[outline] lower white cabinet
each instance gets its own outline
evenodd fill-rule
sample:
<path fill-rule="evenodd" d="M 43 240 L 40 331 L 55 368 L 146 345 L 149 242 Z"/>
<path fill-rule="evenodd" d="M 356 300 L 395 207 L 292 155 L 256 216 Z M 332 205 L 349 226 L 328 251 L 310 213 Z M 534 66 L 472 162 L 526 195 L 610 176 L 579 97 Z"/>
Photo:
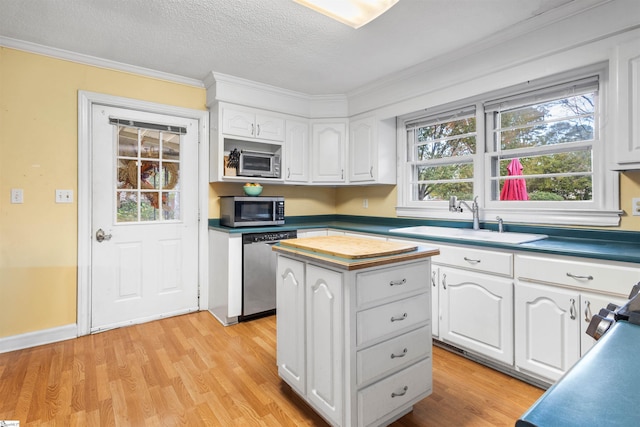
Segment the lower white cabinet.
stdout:
<path fill-rule="evenodd" d="M 580 320 L 578 316 L 580 294 L 574 290 L 536 284 L 519 282 L 515 290 L 515 310 L 516 368 L 527 373 L 553 381 L 557 381 L 580 357 Z"/>
<path fill-rule="evenodd" d="M 479 273 L 444 267 L 439 267 L 440 287 L 440 339 L 466 349 L 509 365 L 513 365 L 513 280 Z"/>
<path fill-rule="evenodd" d="M 280 377 L 329 423 L 335 426 L 357 426 L 386 425 L 411 410 L 412 406 L 432 392 L 432 375 L 430 317 L 430 263 L 428 258 L 352 271 L 320 265 L 292 254 L 279 253 L 277 272 L 277 364 Z"/>

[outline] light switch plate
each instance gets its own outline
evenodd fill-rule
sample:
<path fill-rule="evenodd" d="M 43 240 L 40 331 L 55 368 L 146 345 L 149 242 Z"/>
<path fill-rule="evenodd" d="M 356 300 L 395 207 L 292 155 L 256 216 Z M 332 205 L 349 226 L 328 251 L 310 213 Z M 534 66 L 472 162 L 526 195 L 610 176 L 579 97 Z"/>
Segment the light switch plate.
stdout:
<path fill-rule="evenodd" d="M 24 202 L 23 195 L 23 189 L 11 189 L 11 203 L 14 204 L 21 204 Z"/>
<path fill-rule="evenodd" d="M 73 203 L 73 190 L 56 190 L 56 203 Z"/>
<path fill-rule="evenodd" d="M 632 198 L 632 215 L 635 216 L 640 216 L 640 198 Z"/>

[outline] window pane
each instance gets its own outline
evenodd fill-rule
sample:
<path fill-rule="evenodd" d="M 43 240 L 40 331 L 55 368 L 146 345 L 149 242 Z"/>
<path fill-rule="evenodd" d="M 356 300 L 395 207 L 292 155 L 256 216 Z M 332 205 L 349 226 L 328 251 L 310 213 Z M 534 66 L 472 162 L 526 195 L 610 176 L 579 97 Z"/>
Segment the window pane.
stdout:
<path fill-rule="evenodd" d="M 455 196 L 463 200 L 473 200 L 473 182 L 458 182 L 456 183 L 428 183 L 412 184 L 412 190 L 415 200 L 424 201 L 430 201 L 449 200 L 450 196 Z"/>
<path fill-rule="evenodd" d="M 593 140 L 595 136 L 594 93 L 570 97 L 497 113 L 501 128 L 495 130 L 500 149 L 505 150 L 527 147 L 544 146 L 569 142 Z"/>
<path fill-rule="evenodd" d="M 175 220 L 180 219 L 179 198 L 179 193 L 173 192 L 163 192 L 162 195 L 163 207 L 162 211 L 163 215 L 163 219 L 168 220 Z"/>
<path fill-rule="evenodd" d="M 514 159 L 499 159 L 499 177 L 522 175 L 527 190 L 523 190 L 520 186 L 519 178 L 515 180 L 500 179 L 500 192 L 493 194 L 493 200 L 527 200 L 514 195 L 508 196 L 504 193 L 515 194 L 511 191 L 526 191 L 529 200 L 555 200 L 559 201 L 568 200 L 592 200 L 593 179 L 591 174 L 592 170 L 592 150 L 586 150 L 575 152 L 557 153 L 545 155 L 525 157 L 518 159 L 522 167 L 518 174 L 508 170 Z M 505 185 L 516 187 L 517 190 L 510 188 L 505 191 Z M 569 174 L 572 176 L 557 176 Z M 546 177 L 539 175 L 554 175 Z"/>
<path fill-rule="evenodd" d="M 148 158 L 159 158 L 160 154 L 160 131 L 155 130 L 141 129 L 141 157 Z"/>
<path fill-rule="evenodd" d="M 158 201 L 159 197 L 159 192 L 142 192 L 141 195 L 140 206 L 141 204 L 140 221 L 154 221 L 162 219 L 160 212 Z"/>
<path fill-rule="evenodd" d="M 138 221 L 138 213 L 137 192 L 133 192 L 119 191 L 117 194 L 117 222 L 134 222 Z"/>
<path fill-rule="evenodd" d="M 118 156 L 127 157 L 136 157 L 138 150 L 138 128 L 121 126 L 119 129 L 118 134 Z"/>

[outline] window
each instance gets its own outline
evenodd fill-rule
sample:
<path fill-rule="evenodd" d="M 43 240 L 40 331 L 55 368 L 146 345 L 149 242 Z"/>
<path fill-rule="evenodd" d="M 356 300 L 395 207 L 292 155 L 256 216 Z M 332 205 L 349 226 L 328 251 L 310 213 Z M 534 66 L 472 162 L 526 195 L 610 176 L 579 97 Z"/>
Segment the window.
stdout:
<path fill-rule="evenodd" d="M 601 130 L 603 113 L 603 70 L 582 75 L 549 79 L 486 95 L 460 104 L 441 108 L 428 115 L 412 116 L 400 120 L 406 131 L 405 151 L 406 163 L 398 165 L 400 170 L 398 215 L 450 219 L 471 220 L 458 212 L 450 212 L 448 202 L 452 196 L 469 201 L 478 196 L 482 220 L 493 220 L 497 214 L 509 221 L 537 223 L 589 225 L 617 225 L 619 221 L 617 206 L 617 182 L 615 173 L 607 171 L 605 143 Z"/>

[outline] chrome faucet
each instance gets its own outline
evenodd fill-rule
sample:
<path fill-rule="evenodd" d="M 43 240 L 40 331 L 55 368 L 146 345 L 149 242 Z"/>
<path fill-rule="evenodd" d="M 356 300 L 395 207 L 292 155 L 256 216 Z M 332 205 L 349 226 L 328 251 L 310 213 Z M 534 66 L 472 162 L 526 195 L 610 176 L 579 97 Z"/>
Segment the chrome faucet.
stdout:
<path fill-rule="evenodd" d="M 458 201 L 456 196 L 451 196 L 449 202 L 449 210 L 453 212 L 462 212 L 463 210 L 461 206 L 462 205 L 466 206 L 473 214 L 473 230 L 480 230 L 479 223 L 479 206 L 477 200 L 479 196 L 475 196 L 471 206 L 464 201 Z"/>
<path fill-rule="evenodd" d="M 496 219 L 498 222 L 498 231 L 499 233 L 503 233 L 504 231 L 504 226 L 503 219 L 499 216 L 497 216 Z"/>

